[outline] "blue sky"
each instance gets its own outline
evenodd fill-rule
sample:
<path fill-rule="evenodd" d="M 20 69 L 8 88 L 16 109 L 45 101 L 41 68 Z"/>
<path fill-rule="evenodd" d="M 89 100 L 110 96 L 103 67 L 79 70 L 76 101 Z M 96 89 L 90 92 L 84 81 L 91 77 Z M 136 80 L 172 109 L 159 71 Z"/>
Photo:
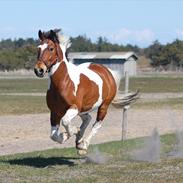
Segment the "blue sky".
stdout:
<path fill-rule="evenodd" d="M 63 32 L 69 36 L 85 35 L 95 41 L 100 36 L 105 36 L 110 41 L 114 43 L 125 44 L 137 44 L 138 46 L 145 47 L 147 46 L 157 39 L 162 43 L 171 42 L 177 38 L 182 39 L 183 40 L 183 0 L 0 0 L 0 39 L 12 38 L 12 39 L 21 37 L 26 38 L 30 37 L 37 38 L 38 29 L 47 30 L 54 28 L 62 28 Z"/>

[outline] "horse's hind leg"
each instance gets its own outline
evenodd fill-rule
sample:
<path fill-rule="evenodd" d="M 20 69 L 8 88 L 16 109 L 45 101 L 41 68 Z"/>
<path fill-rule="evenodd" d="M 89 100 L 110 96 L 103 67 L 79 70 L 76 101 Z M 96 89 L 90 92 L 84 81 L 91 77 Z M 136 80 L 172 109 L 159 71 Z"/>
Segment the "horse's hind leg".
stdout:
<path fill-rule="evenodd" d="M 79 145 L 82 140 L 84 134 L 86 129 L 88 126 L 92 118 L 91 117 L 88 113 L 86 114 L 81 114 L 80 116 L 82 120 L 82 123 L 80 127 L 80 131 L 76 134 L 76 149 L 78 144 Z"/>
<path fill-rule="evenodd" d="M 103 104 L 103 105 L 100 106 L 98 110 L 96 122 L 94 124 L 91 131 L 88 136 L 81 141 L 80 144 L 78 144 L 77 148 L 81 150 L 84 150 L 84 152 L 82 151 L 78 153 L 86 153 L 88 147 L 93 136 L 95 136 L 95 135 L 101 127 L 102 125 L 102 121 L 104 118 L 107 112 L 108 105 Z"/>

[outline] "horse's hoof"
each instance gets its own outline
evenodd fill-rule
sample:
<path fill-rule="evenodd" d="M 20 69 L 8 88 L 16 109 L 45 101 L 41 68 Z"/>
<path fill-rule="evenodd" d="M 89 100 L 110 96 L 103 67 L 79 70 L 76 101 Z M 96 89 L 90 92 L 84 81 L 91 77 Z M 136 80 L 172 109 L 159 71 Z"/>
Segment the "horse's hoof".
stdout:
<path fill-rule="evenodd" d="M 87 154 L 87 150 L 81 149 L 77 151 L 78 155 L 82 156 Z"/>
<path fill-rule="evenodd" d="M 65 140 L 66 142 L 69 138 L 69 136 L 67 132 L 64 132 L 60 134 L 60 142 L 61 144 L 65 143 Z"/>
<path fill-rule="evenodd" d="M 76 142 L 76 148 L 79 150 L 87 150 L 87 149 L 89 145 L 87 141 L 83 139 L 79 140 L 81 141 Z"/>

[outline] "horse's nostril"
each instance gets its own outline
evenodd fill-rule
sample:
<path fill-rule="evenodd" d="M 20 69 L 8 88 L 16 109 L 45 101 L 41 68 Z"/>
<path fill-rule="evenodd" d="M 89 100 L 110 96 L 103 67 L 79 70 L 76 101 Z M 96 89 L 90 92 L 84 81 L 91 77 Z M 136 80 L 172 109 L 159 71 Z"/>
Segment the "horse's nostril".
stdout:
<path fill-rule="evenodd" d="M 39 77 L 43 77 L 44 75 L 44 69 L 40 68 L 34 68 L 34 70 L 35 74 Z"/>
<path fill-rule="evenodd" d="M 43 68 L 39 69 L 39 73 L 41 74 L 45 71 L 42 69 Z"/>

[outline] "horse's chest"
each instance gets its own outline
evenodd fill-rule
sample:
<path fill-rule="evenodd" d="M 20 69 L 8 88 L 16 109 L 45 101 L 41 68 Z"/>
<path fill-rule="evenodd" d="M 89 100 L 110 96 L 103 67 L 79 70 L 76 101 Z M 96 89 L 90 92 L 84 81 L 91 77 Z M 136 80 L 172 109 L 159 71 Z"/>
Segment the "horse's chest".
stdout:
<path fill-rule="evenodd" d="M 69 107 L 69 105 L 65 100 L 64 98 L 60 96 L 58 92 L 55 91 L 50 89 L 50 90 L 47 91 L 47 97 L 46 95 L 47 105 L 48 107 L 51 111 L 58 112 L 58 113 L 66 111 Z"/>

